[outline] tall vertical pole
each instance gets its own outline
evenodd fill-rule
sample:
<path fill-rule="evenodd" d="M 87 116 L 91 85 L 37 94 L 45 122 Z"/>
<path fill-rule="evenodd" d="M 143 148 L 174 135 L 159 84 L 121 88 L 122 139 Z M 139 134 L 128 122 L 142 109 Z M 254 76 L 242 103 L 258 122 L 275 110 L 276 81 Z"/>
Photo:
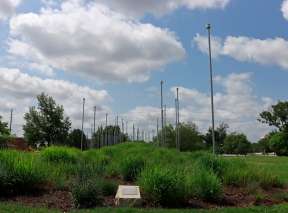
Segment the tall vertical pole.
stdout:
<path fill-rule="evenodd" d="M 163 138 L 164 140 L 163 134 L 164 126 L 164 122 L 163 107 L 163 84 L 164 82 L 162 81 L 160 82 L 161 86 L 161 139 L 160 146 L 164 143 Z"/>
<path fill-rule="evenodd" d="M 85 98 L 83 98 L 83 103 L 82 118 L 82 124 L 81 131 L 82 129 L 81 138 L 81 151 L 83 151 L 83 145 L 84 131 L 84 120 L 85 106 Z"/>
<path fill-rule="evenodd" d="M 96 132 L 96 112 L 97 108 L 98 107 L 94 106 L 94 116 L 93 129 L 93 134 L 97 133 Z"/>
<path fill-rule="evenodd" d="M 212 123 L 212 136 L 213 150 L 213 154 L 215 154 L 215 132 L 214 128 L 215 128 L 214 109 L 214 100 L 213 77 L 212 62 L 211 45 L 211 26 L 209 23 L 206 27 L 206 28 L 208 31 L 208 36 L 209 54 L 209 59 L 210 77 L 210 81 L 211 99 L 211 105 Z"/>
<path fill-rule="evenodd" d="M 178 142 L 179 144 L 178 139 L 178 109 L 177 98 L 175 98 L 175 113 L 176 117 L 175 128 L 175 139 L 176 149 L 178 149 Z"/>
<path fill-rule="evenodd" d="M 122 126 L 121 135 L 120 133 L 121 137 L 121 142 L 124 142 L 124 121 L 122 117 L 121 122 Z"/>
<path fill-rule="evenodd" d="M 178 87 L 176 91 L 177 95 L 176 94 L 177 102 L 177 135 L 178 139 L 177 137 L 178 144 L 178 148 L 180 151 L 181 147 L 180 136 L 180 131 L 179 127 L 180 123 L 180 109 L 179 94 L 179 89 Z"/>
<path fill-rule="evenodd" d="M 156 131 L 157 135 L 157 145 L 160 146 L 159 133 L 159 118 L 157 118 L 157 127 Z"/>
<path fill-rule="evenodd" d="M 163 141 L 163 145 L 166 145 L 166 131 L 167 121 L 166 114 L 167 116 L 166 111 L 167 109 L 165 104 L 164 106 L 164 127 L 163 132 L 164 136 Z"/>
<path fill-rule="evenodd" d="M 108 145 L 108 127 L 107 129 L 108 125 L 108 113 L 106 113 L 105 118 L 105 128 L 104 132 L 105 136 L 104 137 L 106 145 L 107 147 Z"/>
<path fill-rule="evenodd" d="M 9 126 L 10 134 L 12 134 L 12 127 L 13 113 L 13 109 L 11 109 L 10 114 L 10 125 Z"/>
<path fill-rule="evenodd" d="M 135 142 L 135 127 L 133 122 L 133 138 L 132 136 L 133 142 Z"/>

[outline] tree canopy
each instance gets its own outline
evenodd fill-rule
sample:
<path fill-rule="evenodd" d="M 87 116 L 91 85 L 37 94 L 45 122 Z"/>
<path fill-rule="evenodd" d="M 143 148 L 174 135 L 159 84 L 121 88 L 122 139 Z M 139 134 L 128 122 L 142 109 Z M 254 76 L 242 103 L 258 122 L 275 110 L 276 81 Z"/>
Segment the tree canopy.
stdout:
<path fill-rule="evenodd" d="M 2 121 L 2 116 L 0 116 L 0 134 L 3 135 L 10 135 L 10 130 L 8 128 L 8 123 Z"/>
<path fill-rule="evenodd" d="M 24 126 L 23 125 L 24 135 L 25 139 L 29 142 L 30 145 L 35 146 L 38 144 L 43 144 L 47 143 L 48 145 L 55 144 L 65 144 L 66 142 L 70 127 L 71 127 L 71 123 L 69 118 L 64 116 L 64 111 L 63 106 L 57 105 L 54 99 L 43 93 L 37 96 L 38 105 L 36 109 L 36 107 L 30 107 L 29 112 L 25 114 L 24 118 L 26 122 Z"/>

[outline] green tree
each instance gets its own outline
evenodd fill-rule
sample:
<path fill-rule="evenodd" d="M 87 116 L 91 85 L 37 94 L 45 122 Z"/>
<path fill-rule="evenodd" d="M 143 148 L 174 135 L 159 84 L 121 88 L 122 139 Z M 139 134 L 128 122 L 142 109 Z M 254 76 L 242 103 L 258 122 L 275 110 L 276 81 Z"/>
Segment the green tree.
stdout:
<path fill-rule="evenodd" d="M 232 134 L 227 135 L 224 141 L 224 145 L 223 147 L 224 153 L 229 154 L 246 154 L 250 151 L 251 145 L 246 136 L 247 135 L 235 133 L 230 133 Z"/>
<path fill-rule="evenodd" d="M 69 118 L 64 116 L 64 110 L 63 106 L 57 105 L 53 98 L 43 93 L 37 96 L 38 104 L 37 108 L 35 107 L 31 107 L 28 113 L 25 114 L 24 118 L 26 122 L 24 126 L 23 125 L 24 135 L 25 139 L 29 142 L 30 145 L 35 146 L 38 144 L 43 144 L 47 143 L 49 147 L 52 144 L 64 144 L 67 142 L 67 138 L 71 124 Z"/>
<path fill-rule="evenodd" d="M 288 156 L 288 135 L 283 132 L 279 132 L 277 133 L 276 133 L 271 137 L 269 142 L 270 148 L 273 152 L 274 152 L 279 156 Z"/>
<path fill-rule="evenodd" d="M 264 135 L 266 136 L 258 141 L 259 147 L 261 152 L 266 153 L 268 153 L 273 152 L 270 147 L 270 140 L 273 136 L 274 135 L 278 133 L 276 132 L 272 131 L 274 132 L 268 133 L 270 134 Z"/>
<path fill-rule="evenodd" d="M 69 133 L 67 146 L 68 144 L 69 146 L 81 149 L 81 144 L 82 130 L 78 129 L 74 129 L 71 133 Z M 87 144 L 87 139 L 85 134 L 83 132 L 83 142 L 82 140 L 83 145 L 83 149 L 87 149 L 88 145 Z"/>
<path fill-rule="evenodd" d="M 215 145 L 216 153 L 221 153 L 225 152 L 223 151 L 224 141 L 227 135 L 227 129 L 229 128 L 228 124 L 222 123 L 215 129 Z M 212 128 L 210 127 L 208 131 L 204 137 L 204 139 L 206 143 L 206 144 L 210 149 L 213 145 L 212 140 Z"/>
<path fill-rule="evenodd" d="M 273 126 L 277 128 L 279 131 L 283 131 L 288 132 L 288 102 L 283 102 L 279 101 L 276 105 L 272 105 L 272 107 L 267 111 L 262 111 L 264 112 L 260 113 L 260 117 L 258 120 L 263 123 L 270 125 L 268 126 Z"/>
<path fill-rule="evenodd" d="M 2 121 L 2 116 L 0 116 L 0 134 L 3 135 L 10 135 L 10 130 L 8 128 L 8 123 Z"/>

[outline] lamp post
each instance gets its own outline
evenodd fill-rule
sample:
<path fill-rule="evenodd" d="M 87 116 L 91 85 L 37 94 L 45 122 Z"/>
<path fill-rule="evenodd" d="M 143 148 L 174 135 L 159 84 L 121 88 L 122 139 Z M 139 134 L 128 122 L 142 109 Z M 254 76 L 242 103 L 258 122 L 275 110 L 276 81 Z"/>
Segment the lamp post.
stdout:
<path fill-rule="evenodd" d="M 209 59 L 210 77 L 210 81 L 211 99 L 211 105 L 212 123 L 212 136 L 213 150 L 213 154 L 215 154 L 215 126 L 214 109 L 214 100 L 213 77 L 212 61 L 211 46 L 211 25 L 209 24 L 207 24 L 206 28 L 208 32 L 208 36 L 209 54 Z"/>

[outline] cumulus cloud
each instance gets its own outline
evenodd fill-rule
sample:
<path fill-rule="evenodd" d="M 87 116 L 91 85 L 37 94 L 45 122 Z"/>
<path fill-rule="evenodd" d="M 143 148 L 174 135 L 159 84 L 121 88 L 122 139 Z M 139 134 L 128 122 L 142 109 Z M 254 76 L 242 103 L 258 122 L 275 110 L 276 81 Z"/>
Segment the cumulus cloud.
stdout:
<path fill-rule="evenodd" d="M 215 83 L 223 89 L 223 92 L 216 93 L 214 98 L 215 102 L 215 116 L 217 125 L 224 122 L 230 125 L 230 131 L 242 132 L 248 135 L 250 140 L 255 141 L 265 135 L 270 129 L 257 122 L 257 118 L 259 113 L 275 102 L 272 99 L 267 97 L 258 97 L 254 95 L 251 80 L 251 73 L 245 73 L 237 74 L 233 73 L 225 77 L 221 76 L 215 77 Z M 207 131 L 211 123 L 210 95 L 194 89 L 179 87 L 180 103 L 180 117 L 182 122 L 195 122 L 203 132 Z M 128 118 L 134 117 L 134 121 L 133 122 L 140 126 L 145 126 L 149 129 L 155 129 L 156 122 L 160 115 L 160 109 L 156 107 L 149 107 L 138 107 L 126 114 Z M 174 107 L 169 107 L 167 110 L 167 121 L 173 125 L 175 122 L 175 112 Z M 176 87 L 171 88 L 171 92 L 175 95 Z"/>
<path fill-rule="evenodd" d="M 71 119 L 75 127 L 80 127 L 82 103 L 82 98 L 86 98 L 86 108 L 88 109 L 87 116 L 87 122 L 92 116 L 92 110 L 94 105 L 97 105 L 99 110 L 99 118 L 104 118 L 104 113 L 110 112 L 110 108 L 106 106 L 112 99 L 106 90 L 95 90 L 85 86 L 81 86 L 67 81 L 50 79 L 44 79 L 26 74 L 17 69 L 0 68 L 0 91 L 1 95 L 0 100 L 0 114 L 4 116 L 7 120 L 9 117 L 9 112 L 12 107 L 15 112 L 15 121 L 13 127 L 14 132 L 18 134 L 22 134 L 23 117 L 24 113 L 28 111 L 29 107 L 35 105 L 36 96 L 42 92 L 43 92 L 55 98 L 56 102 L 64 106 L 65 112 Z"/>
<path fill-rule="evenodd" d="M 148 80 L 151 72 L 160 69 L 169 63 L 181 60 L 185 55 L 185 51 L 175 34 L 167 29 L 163 29 L 131 19 L 109 9 L 103 5 L 95 3 L 82 4 L 77 1 L 64 1 L 59 9 L 42 9 L 40 13 L 30 13 L 17 15 L 11 19 L 10 24 L 11 29 L 9 43 L 9 53 L 15 56 L 19 56 L 32 63 L 48 66 L 52 68 L 76 73 L 83 76 L 99 80 L 106 81 L 141 82 Z"/>
<path fill-rule="evenodd" d="M 282 38 L 266 39 L 263 40 L 254 38 L 246 37 L 238 37 L 228 36 L 223 42 L 220 38 L 214 37 L 212 39 L 212 45 L 214 57 L 220 56 L 220 55 L 232 57 L 234 59 L 243 62 L 252 62 L 264 65 L 276 65 L 284 69 L 288 69 L 288 41 Z M 197 46 L 200 51 L 207 54 L 208 43 L 207 45 L 207 37 L 199 35 L 196 35 L 193 39 Z"/>
<path fill-rule="evenodd" d="M 284 0 L 282 4 L 281 10 L 285 19 L 288 20 L 288 0 Z"/>
<path fill-rule="evenodd" d="M 0 3 L 0 21 L 9 17 L 14 14 L 16 8 L 21 2 L 21 0 L 1 0 Z"/>
<path fill-rule="evenodd" d="M 139 1 L 131 0 L 95 0 L 95 1 L 103 3 L 114 9 L 131 16 L 136 16 L 140 17 L 148 13 L 159 16 L 166 14 L 179 8 L 184 7 L 190 10 L 201 9 L 214 9 L 219 8 L 223 9 L 231 0 L 156 0 L 158 1 L 152 0 Z"/>

